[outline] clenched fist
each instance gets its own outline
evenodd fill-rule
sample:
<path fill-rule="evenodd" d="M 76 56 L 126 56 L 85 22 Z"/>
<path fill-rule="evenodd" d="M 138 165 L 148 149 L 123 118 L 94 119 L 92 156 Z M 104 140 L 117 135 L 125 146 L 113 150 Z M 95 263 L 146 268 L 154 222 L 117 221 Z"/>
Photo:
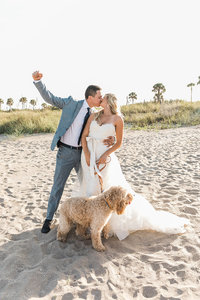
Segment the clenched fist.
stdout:
<path fill-rule="evenodd" d="M 32 76 L 35 81 L 40 80 L 43 76 L 43 74 L 41 73 L 38 72 L 40 71 L 36 71 L 32 73 Z"/>

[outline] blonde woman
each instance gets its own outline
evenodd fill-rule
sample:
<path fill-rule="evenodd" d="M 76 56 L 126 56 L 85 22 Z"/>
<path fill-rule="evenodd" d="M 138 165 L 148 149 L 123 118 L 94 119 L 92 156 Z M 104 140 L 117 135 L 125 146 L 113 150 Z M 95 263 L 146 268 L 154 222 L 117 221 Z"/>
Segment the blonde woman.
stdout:
<path fill-rule="evenodd" d="M 166 233 L 181 233 L 185 232 L 185 225 L 189 224 L 188 220 L 184 218 L 178 217 L 170 213 L 163 211 L 156 211 L 150 203 L 141 195 L 135 193 L 127 182 L 123 174 L 118 160 L 114 152 L 122 145 L 123 133 L 123 120 L 120 114 L 116 97 L 112 94 L 106 94 L 101 103 L 102 110 L 98 113 L 92 114 L 89 118 L 83 133 L 81 141 L 83 149 L 81 157 L 81 186 L 80 191 L 82 195 L 89 196 L 96 195 L 100 193 L 104 190 L 110 187 L 119 185 L 125 188 L 134 195 L 134 199 L 130 205 L 126 209 L 123 215 L 112 214 L 110 221 L 111 231 L 121 240 L 127 237 L 131 232 L 139 230 L 145 230 L 149 229 Z M 109 148 L 104 145 L 103 140 L 108 136 L 115 136 L 116 140 L 115 144 Z"/>

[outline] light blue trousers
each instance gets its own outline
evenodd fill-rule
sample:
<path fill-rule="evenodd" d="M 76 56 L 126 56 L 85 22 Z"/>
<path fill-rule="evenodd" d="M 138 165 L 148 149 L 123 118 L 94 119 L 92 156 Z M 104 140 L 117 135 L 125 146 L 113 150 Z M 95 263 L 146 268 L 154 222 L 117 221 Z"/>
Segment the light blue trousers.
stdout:
<path fill-rule="evenodd" d="M 50 220 L 52 220 L 55 213 L 58 207 L 64 188 L 66 182 L 73 168 L 78 172 L 80 164 L 81 154 L 81 150 L 79 150 L 67 148 L 61 145 L 58 150 L 57 155 L 56 161 L 56 165 L 54 177 L 54 181 L 50 196 L 48 202 L 47 214 L 46 218 Z"/>

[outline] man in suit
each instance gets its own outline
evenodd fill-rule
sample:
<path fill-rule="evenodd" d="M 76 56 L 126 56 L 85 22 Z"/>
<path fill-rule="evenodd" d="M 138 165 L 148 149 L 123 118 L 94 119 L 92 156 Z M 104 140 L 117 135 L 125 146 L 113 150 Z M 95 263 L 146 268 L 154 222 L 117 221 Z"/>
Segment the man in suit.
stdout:
<path fill-rule="evenodd" d="M 62 113 L 58 127 L 52 141 L 51 150 L 54 150 L 56 144 L 59 148 L 57 153 L 55 173 L 54 176 L 54 182 L 48 202 L 47 214 L 41 232 L 44 233 L 49 233 L 51 222 L 59 204 L 64 188 L 66 182 L 73 167 L 78 172 L 80 164 L 81 152 L 82 148 L 80 144 L 80 140 L 83 129 L 89 115 L 90 108 L 100 106 L 102 98 L 100 87 L 92 85 L 87 88 L 85 92 L 85 100 L 76 101 L 70 96 L 67 98 L 56 97 L 51 92 L 47 90 L 45 86 L 40 79 L 44 76 L 39 71 L 35 71 L 32 75 L 35 85 L 43 99 L 48 103 L 61 109 L 62 109 Z M 103 142 L 109 146 L 114 143 L 114 137 L 109 137 Z"/>

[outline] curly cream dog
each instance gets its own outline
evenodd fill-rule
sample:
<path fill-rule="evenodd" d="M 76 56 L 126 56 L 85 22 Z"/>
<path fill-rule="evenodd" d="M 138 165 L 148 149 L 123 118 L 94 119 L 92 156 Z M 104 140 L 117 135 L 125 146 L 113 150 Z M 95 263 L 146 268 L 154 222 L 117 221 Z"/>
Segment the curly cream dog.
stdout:
<path fill-rule="evenodd" d="M 101 233 L 103 229 L 104 238 L 108 238 L 109 228 L 108 221 L 111 216 L 112 212 L 116 212 L 118 214 L 123 214 L 126 207 L 133 200 L 133 196 L 124 189 L 118 186 L 119 187 L 112 187 L 98 196 L 94 196 L 89 198 L 77 197 L 67 199 L 61 206 L 60 211 L 59 224 L 57 234 L 57 239 L 64 242 L 66 241 L 67 235 L 71 228 L 73 223 L 76 223 L 76 234 L 84 236 L 87 228 L 90 227 L 91 231 L 91 235 L 92 243 L 93 247 L 98 251 L 104 251 L 105 249 L 102 243 L 101 238 Z"/>

